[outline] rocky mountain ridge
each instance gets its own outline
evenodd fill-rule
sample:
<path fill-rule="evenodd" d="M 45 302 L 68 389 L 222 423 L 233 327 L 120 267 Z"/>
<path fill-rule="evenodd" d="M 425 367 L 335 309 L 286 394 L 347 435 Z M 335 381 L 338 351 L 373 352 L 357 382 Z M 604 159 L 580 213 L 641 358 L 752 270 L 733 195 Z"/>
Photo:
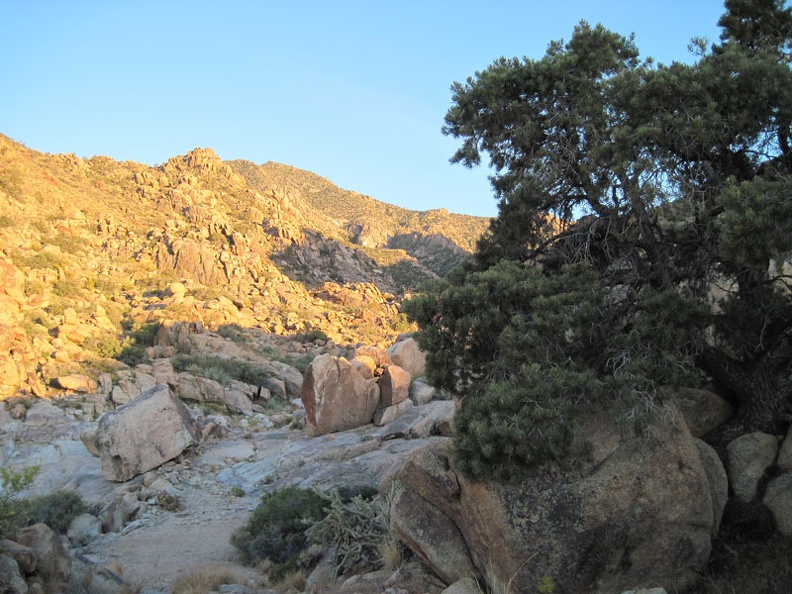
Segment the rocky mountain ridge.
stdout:
<path fill-rule="evenodd" d="M 23 391 L 43 395 L 55 387 L 54 378 L 70 373 L 102 371 L 121 356 L 147 346 L 140 337 L 141 329 L 166 320 L 196 321 L 214 330 L 223 327 L 254 327 L 278 337 L 329 339 L 333 344 L 387 344 L 409 327 L 399 312 L 400 298 L 425 280 L 441 275 L 469 254 L 489 220 L 437 211 L 422 213 L 405 210 L 338 187 L 318 176 L 284 165 L 221 160 L 212 149 L 198 148 L 155 167 L 98 156 L 86 160 L 71 154 L 52 155 L 34 151 L 0 134 L 0 262 L 6 282 L 0 292 L 0 337 L 1 398 Z"/>

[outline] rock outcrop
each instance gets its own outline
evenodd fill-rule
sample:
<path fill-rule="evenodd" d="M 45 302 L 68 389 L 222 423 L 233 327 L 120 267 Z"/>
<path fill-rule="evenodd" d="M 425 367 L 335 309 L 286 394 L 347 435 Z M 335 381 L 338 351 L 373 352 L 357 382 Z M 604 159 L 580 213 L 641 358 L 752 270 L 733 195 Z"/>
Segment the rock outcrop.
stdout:
<path fill-rule="evenodd" d="M 319 435 L 356 428 L 370 423 L 379 402 L 379 390 L 375 379 L 367 379 L 356 370 L 346 358 L 324 354 L 314 359 L 307 368 L 302 387 L 301 398 L 306 411 L 307 423 L 315 435 Z"/>
<path fill-rule="evenodd" d="M 110 481 L 125 481 L 159 466 L 181 454 L 184 450 L 198 443 L 200 435 L 186 408 L 167 386 L 161 384 L 143 393 L 130 403 L 102 416 L 95 431 L 83 433 L 82 439 L 89 451 L 100 458 L 103 472 Z"/>
<path fill-rule="evenodd" d="M 446 442 L 431 445 L 413 455 L 396 476 L 405 489 L 392 507 L 392 524 L 402 539 L 446 580 L 482 575 L 494 592 L 530 592 L 549 576 L 561 591 L 610 593 L 643 584 L 682 589 L 692 584 L 708 561 L 714 515 L 709 484 L 695 445 L 686 426 L 678 430 L 659 423 L 655 428 L 660 441 L 623 437 L 612 423 L 603 422 L 586 427 L 593 442 L 594 460 L 564 471 L 551 465 L 539 468 L 518 484 L 506 485 L 470 481 L 456 471 Z M 432 526 L 444 526 L 443 530 L 415 525 L 415 517 L 432 517 Z"/>

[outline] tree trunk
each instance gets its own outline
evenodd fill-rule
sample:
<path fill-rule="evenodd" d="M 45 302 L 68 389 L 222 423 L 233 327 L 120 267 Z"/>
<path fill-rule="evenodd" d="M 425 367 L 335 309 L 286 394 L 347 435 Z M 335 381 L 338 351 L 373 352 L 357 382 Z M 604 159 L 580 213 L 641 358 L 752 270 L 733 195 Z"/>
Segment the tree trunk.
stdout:
<path fill-rule="evenodd" d="M 704 368 L 713 378 L 716 384 L 732 396 L 738 407 L 736 418 L 747 432 L 761 431 L 771 433 L 783 431 L 790 418 L 788 408 L 792 401 L 792 372 L 787 365 L 781 366 L 773 365 L 769 356 L 756 361 L 744 362 L 734 360 L 721 351 L 712 347 L 706 347 L 703 354 Z"/>

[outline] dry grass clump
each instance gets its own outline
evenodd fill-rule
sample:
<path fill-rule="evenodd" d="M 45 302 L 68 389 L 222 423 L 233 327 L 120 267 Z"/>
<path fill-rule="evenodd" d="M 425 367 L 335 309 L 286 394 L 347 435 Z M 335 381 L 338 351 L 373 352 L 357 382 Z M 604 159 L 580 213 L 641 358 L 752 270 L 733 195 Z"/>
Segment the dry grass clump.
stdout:
<path fill-rule="evenodd" d="M 193 570 L 186 574 L 179 575 L 174 581 L 172 585 L 172 594 L 205 594 L 209 592 L 218 590 L 222 585 L 243 583 L 246 579 L 235 568 L 222 565 L 209 564 L 194 568 Z"/>
<path fill-rule="evenodd" d="M 383 568 L 386 570 L 394 570 L 400 567 L 404 562 L 403 548 L 401 542 L 393 536 L 382 543 L 378 548 L 383 564 Z"/>
<path fill-rule="evenodd" d="M 306 582 L 308 575 L 305 569 L 296 569 L 298 570 L 285 574 L 279 582 L 277 586 L 279 592 L 287 593 L 290 592 L 302 592 L 305 590 Z"/>

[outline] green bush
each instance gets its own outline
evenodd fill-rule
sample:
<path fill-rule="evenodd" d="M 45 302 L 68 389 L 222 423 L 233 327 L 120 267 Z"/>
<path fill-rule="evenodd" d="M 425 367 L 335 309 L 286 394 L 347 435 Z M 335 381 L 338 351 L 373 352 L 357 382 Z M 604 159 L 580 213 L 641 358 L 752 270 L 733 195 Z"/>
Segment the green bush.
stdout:
<path fill-rule="evenodd" d="M 146 348 L 155 345 L 159 327 L 158 322 L 152 322 L 136 326 L 132 325 L 127 319 L 121 324 L 126 331 L 126 335 L 123 340 L 123 345 L 121 351 L 117 357 L 119 361 L 131 366 L 146 362 L 149 360 L 146 354 Z"/>
<path fill-rule="evenodd" d="M 310 543 L 306 534 L 306 522 L 315 522 L 323 518 L 328 502 L 315 491 L 291 487 L 265 494 L 249 519 L 247 524 L 232 534 L 231 543 L 237 548 L 251 561 L 269 559 L 274 565 L 271 575 L 285 575 L 295 568 L 301 553 L 307 549 Z"/>
<path fill-rule="evenodd" d="M 49 494 L 31 498 L 25 501 L 24 509 L 20 515 L 21 525 L 32 525 L 38 523 L 43 523 L 50 527 L 55 533 L 65 534 L 74 518 L 87 511 L 87 506 L 83 499 L 75 492 L 64 490 L 58 490 Z"/>
<path fill-rule="evenodd" d="M 18 499 L 19 494 L 31 485 L 40 468 L 39 466 L 30 466 L 20 469 L 4 468 L 0 469 L 0 515 L 0 536 L 6 537 L 10 535 L 22 524 L 20 517 L 24 510 L 24 500 Z"/>
<path fill-rule="evenodd" d="M 578 456 L 586 446 L 577 439 L 577 416 L 591 405 L 608 406 L 615 416 L 628 416 L 630 410 L 652 410 L 652 404 L 661 400 L 665 386 L 697 384 L 690 358 L 680 357 L 691 345 L 690 332 L 700 324 L 700 312 L 690 301 L 673 291 L 659 292 L 647 287 L 635 291 L 626 300 L 602 286 L 591 267 L 583 265 L 566 266 L 552 273 L 503 261 L 485 270 L 455 269 L 447 278 L 402 306 L 409 317 L 419 323 L 418 343 L 427 354 L 427 377 L 434 386 L 457 394 L 462 402 L 455 419 L 454 450 L 461 470 L 473 479 L 519 480 L 529 468 L 550 460 L 561 461 Z M 629 314 L 629 326 L 624 321 L 624 308 L 635 308 Z"/>
<path fill-rule="evenodd" d="M 269 371 L 261 367 L 247 361 L 227 359 L 218 357 L 195 355 L 182 353 L 175 356 L 170 360 L 176 372 L 186 371 L 198 376 L 216 380 L 222 384 L 226 385 L 232 380 L 236 380 L 253 385 L 260 386 L 272 375 Z"/>

